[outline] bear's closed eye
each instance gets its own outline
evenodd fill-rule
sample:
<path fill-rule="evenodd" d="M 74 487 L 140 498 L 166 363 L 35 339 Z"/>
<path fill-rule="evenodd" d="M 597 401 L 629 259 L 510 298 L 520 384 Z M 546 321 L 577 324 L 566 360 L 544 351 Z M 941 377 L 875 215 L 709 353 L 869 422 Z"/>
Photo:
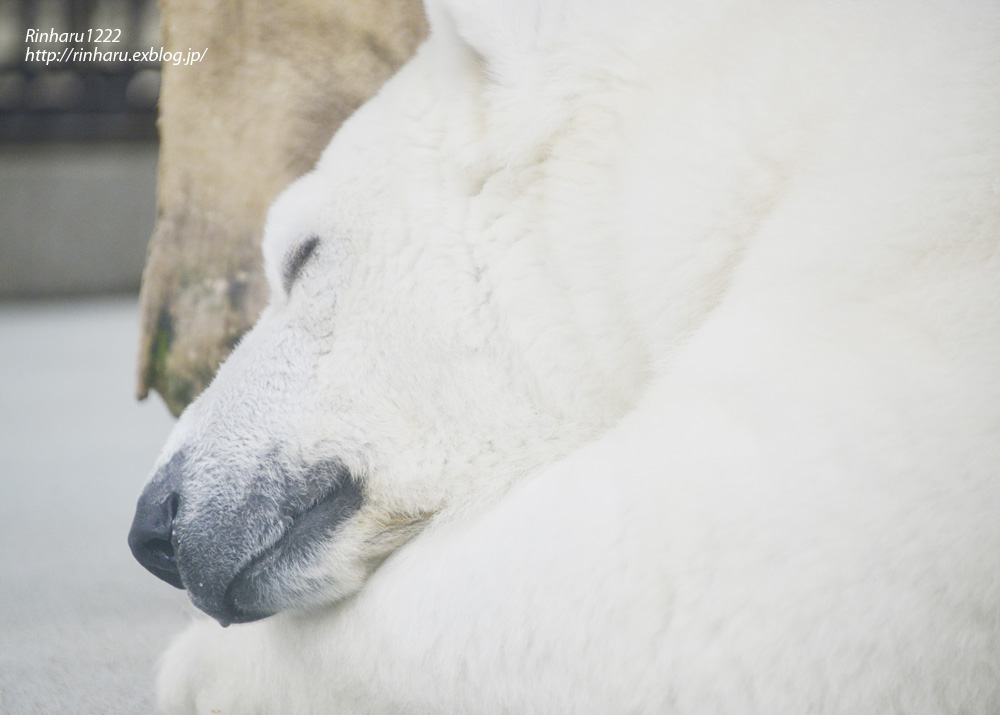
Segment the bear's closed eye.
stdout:
<path fill-rule="evenodd" d="M 290 292 L 291 287 L 299 275 L 303 267 L 314 252 L 319 242 L 319 237 L 314 236 L 300 244 L 287 256 L 283 273 L 283 285 L 286 295 Z"/>

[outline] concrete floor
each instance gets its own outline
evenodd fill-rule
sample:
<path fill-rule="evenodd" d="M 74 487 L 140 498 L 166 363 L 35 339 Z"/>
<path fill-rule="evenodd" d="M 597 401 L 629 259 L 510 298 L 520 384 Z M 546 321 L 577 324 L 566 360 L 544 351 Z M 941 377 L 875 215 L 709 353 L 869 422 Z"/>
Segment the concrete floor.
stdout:
<path fill-rule="evenodd" d="M 135 501 L 173 421 L 156 396 L 141 405 L 133 399 L 134 364 L 138 333 L 135 297 L 67 302 L 0 304 L 0 713 L 7 715 L 104 715 L 153 713 L 154 666 L 158 656 L 194 613 L 184 594 L 149 575 L 133 560 L 125 543 Z"/>

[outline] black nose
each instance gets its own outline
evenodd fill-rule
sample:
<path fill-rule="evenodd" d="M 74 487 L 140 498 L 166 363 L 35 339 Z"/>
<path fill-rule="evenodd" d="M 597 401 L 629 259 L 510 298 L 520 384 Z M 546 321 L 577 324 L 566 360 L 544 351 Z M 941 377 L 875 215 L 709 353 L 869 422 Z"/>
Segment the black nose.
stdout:
<path fill-rule="evenodd" d="M 161 474 L 145 489 L 138 502 L 134 519 L 128 538 L 128 543 L 132 553 L 139 563 L 156 576 L 178 588 L 184 589 L 174 552 L 173 526 L 180 504 L 180 495 L 173 487 L 176 480 L 174 459 L 165 469 L 166 474 Z"/>

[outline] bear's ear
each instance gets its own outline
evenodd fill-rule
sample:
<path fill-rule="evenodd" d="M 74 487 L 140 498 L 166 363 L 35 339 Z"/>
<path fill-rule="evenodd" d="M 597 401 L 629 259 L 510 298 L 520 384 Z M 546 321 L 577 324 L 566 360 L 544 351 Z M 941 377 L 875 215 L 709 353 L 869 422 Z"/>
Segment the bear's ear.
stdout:
<path fill-rule="evenodd" d="M 558 43 L 566 28 L 565 0 L 508 0 L 504 2 L 490 2 L 486 0 L 427 0 L 426 7 L 432 33 L 449 35 L 477 55 L 493 79 L 503 83 L 516 82 L 527 67 L 545 55 Z"/>

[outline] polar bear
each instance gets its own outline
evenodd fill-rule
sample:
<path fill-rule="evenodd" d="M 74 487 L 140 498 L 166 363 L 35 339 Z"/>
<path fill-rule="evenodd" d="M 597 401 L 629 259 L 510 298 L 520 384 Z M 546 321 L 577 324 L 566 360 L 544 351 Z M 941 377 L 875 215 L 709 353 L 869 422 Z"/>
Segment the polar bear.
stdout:
<path fill-rule="evenodd" d="M 991 2 L 816 0 L 637 0 L 633 2 L 436 0 L 427 5 L 432 34 L 412 61 L 342 127 L 312 172 L 293 184 L 270 210 L 263 248 L 272 300 L 258 322 L 175 426 L 137 507 L 129 545 L 146 568 L 180 588 L 211 618 L 193 624 L 167 652 L 157 687 L 165 713 L 575 713 L 995 714 L 1000 695 L 1000 8 Z"/>

